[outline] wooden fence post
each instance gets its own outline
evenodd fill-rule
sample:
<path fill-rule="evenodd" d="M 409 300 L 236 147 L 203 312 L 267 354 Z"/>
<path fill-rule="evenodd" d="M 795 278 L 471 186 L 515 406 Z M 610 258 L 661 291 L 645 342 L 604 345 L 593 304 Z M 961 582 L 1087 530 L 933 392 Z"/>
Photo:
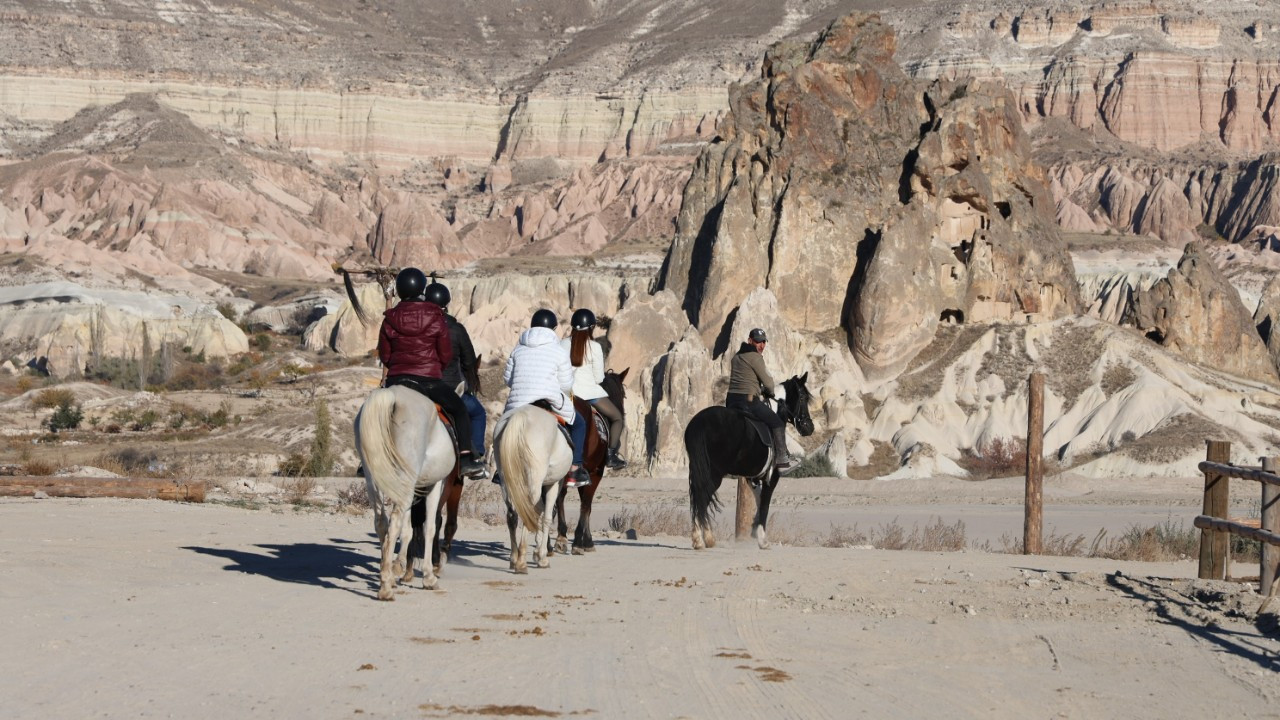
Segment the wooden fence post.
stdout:
<path fill-rule="evenodd" d="M 1198 577 L 1202 579 L 1225 579 L 1228 570 L 1226 566 L 1230 539 L 1230 534 L 1224 531 L 1208 529 L 1202 529 L 1199 560 Z M 1229 477 L 1211 472 L 1205 472 L 1202 514 L 1208 516 L 1221 519 L 1227 519 L 1229 508 Z M 1229 464 L 1231 443 L 1224 441 L 1209 440 L 1207 444 L 1206 461 L 1214 463 Z"/>
<path fill-rule="evenodd" d="M 1262 488 L 1261 529 L 1270 532 L 1280 531 L 1280 487 L 1264 482 Z M 1269 593 L 1280 569 L 1280 547 L 1264 542 L 1261 544 L 1261 556 L 1259 592 L 1265 595 Z M 1276 474 L 1280 471 L 1280 457 L 1268 457 L 1262 459 L 1262 470 L 1267 473 Z"/>
<path fill-rule="evenodd" d="M 1043 475 L 1043 406 L 1044 374 L 1037 372 L 1030 375 L 1029 384 L 1024 513 L 1024 554 L 1040 554 L 1042 550 L 1042 497 Z"/>
<path fill-rule="evenodd" d="M 737 486 L 735 532 L 735 539 L 739 541 L 744 540 L 749 537 L 755 513 L 755 502 L 754 495 L 745 478 L 739 477 Z"/>

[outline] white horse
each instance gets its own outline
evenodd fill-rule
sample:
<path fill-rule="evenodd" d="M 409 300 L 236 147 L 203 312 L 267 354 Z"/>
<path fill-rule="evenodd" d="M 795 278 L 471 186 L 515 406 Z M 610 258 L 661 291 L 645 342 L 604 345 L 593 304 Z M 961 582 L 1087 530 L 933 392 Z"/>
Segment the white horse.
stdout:
<path fill-rule="evenodd" d="M 549 567 L 548 536 L 551 530 L 554 510 L 563 480 L 572 464 L 572 449 L 558 428 L 558 420 L 552 413 L 531 404 L 513 410 L 502 417 L 495 426 L 493 447 L 507 508 L 507 518 L 511 539 L 510 567 L 517 574 L 529 572 L 526 557 L 527 543 L 526 529 L 534 532 L 534 555 L 537 566 L 543 568 Z"/>
<path fill-rule="evenodd" d="M 410 510 L 415 494 L 425 496 L 428 510 L 425 531 L 425 538 L 435 538 L 436 512 L 445 481 L 457 464 L 454 444 L 432 401 L 413 389 L 401 385 L 373 390 L 363 404 L 355 420 L 356 449 L 361 461 L 375 514 L 375 527 L 381 546 L 381 562 L 379 600 L 393 600 L 393 573 L 403 573 L 399 580 L 408 584 L 413 578 L 414 566 L 406 560 L 412 533 Z M 438 580 L 431 563 L 422 563 L 424 589 L 435 589 Z M 401 544 L 393 567 L 392 556 L 398 540 Z"/>

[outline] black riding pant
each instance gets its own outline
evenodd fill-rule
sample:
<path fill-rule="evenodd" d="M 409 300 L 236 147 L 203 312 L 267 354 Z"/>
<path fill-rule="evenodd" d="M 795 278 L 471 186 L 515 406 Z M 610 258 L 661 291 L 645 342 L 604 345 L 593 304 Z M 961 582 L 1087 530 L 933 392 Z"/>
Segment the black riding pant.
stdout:
<path fill-rule="evenodd" d="M 458 443 L 459 451 L 471 453 L 474 449 L 470 417 L 464 403 L 451 386 L 441 379 L 412 375 L 397 375 L 388 377 L 385 383 L 387 387 L 394 385 L 402 385 L 412 388 L 425 395 L 441 407 L 451 420 Z"/>
<path fill-rule="evenodd" d="M 589 401 L 593 408 L 606 418 L 609 422 L 610 442 L 609 447 L 613 450 L 618 450 L 625 428 L 623 414 L 609 398 L 603 397 Z"/>
<path fill-rule="evenodd" d="M 726 407 L 746 411 L 766 425 L 770 430 L 774 430 L 785 427 L 785 422 L 757 396 L 752 396 L 736 393 L 727 394 Z"/>

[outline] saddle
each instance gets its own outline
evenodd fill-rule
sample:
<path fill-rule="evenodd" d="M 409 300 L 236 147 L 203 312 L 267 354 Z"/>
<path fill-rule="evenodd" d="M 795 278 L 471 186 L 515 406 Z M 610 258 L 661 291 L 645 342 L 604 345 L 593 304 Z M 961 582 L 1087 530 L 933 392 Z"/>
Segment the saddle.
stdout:
<path fill-rule="evenodd" d="M 758 487 L 765 477 L 772 471 L 775 452 L 772 433 L 767 425 L 748 411 L 737 408 L 729 408 L 744 418 L 755 431 L 760 441 L 767 450 L 765 464 L 758 474 L 747 478 L 748 482 L 754 487 Z"/>

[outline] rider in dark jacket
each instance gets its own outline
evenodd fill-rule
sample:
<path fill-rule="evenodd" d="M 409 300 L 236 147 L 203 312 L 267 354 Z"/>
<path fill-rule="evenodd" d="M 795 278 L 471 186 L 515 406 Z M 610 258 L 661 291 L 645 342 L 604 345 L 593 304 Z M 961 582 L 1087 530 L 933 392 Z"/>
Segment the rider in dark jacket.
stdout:
<path fill-rule="evenodd" d="M 781 470 L 789 469 L 797 462 L 786 447 L 785 422 L 762 401 L 761 397 L 773 397 L 775 383 L 768 371 L 762 355 L 768 338 L 762 328 L 751 329 L 747 342 L 743 342 L 731 362 L 730 383 L 726 400 L 726 407 L 745 411 L 768 426 L 773 436 L 776 466 Z"/>
<path fill-rule="evenodd" d="M 438 305 L 425 301 L 423 294 L 426 287 L 426 276 L 414 267 L 399 272 L 396 281 L 397 294 L 402 302 L 385 312 L 378 343 L 378 355 L 384 366 L 384 385 L 407 385 L 422 392 L 445 411 L 451 418 L 459 446 L 461 471 L 464 476 L 480 477 L 486 474 L 484 467 L 473 455 L 472 433 L 466 408 L 454 389 L 442 379 L 444 369 L 454 357 L 443 310 Z"/>
<path fill-rule="evenodd" d="M 483 458 L 486 426 L 486 416 L 484 408 L 476 396 L 480 390 L 477 357 L 467 329 L 453 316 L 446 311 L 452 296 L 447 287 L 438 281 L 428 285 L 424 294 L 428 302 L 438 305 L 444 312 L 444 319 L 448 328 L 448 334 L 453 350 L 453 359 L 446 364 L 442 377 L 446 384 L 454 388 L 465 382 L 466 386 L 461 398 L 467 410 L 470 420 L 475 459 Z"/>

